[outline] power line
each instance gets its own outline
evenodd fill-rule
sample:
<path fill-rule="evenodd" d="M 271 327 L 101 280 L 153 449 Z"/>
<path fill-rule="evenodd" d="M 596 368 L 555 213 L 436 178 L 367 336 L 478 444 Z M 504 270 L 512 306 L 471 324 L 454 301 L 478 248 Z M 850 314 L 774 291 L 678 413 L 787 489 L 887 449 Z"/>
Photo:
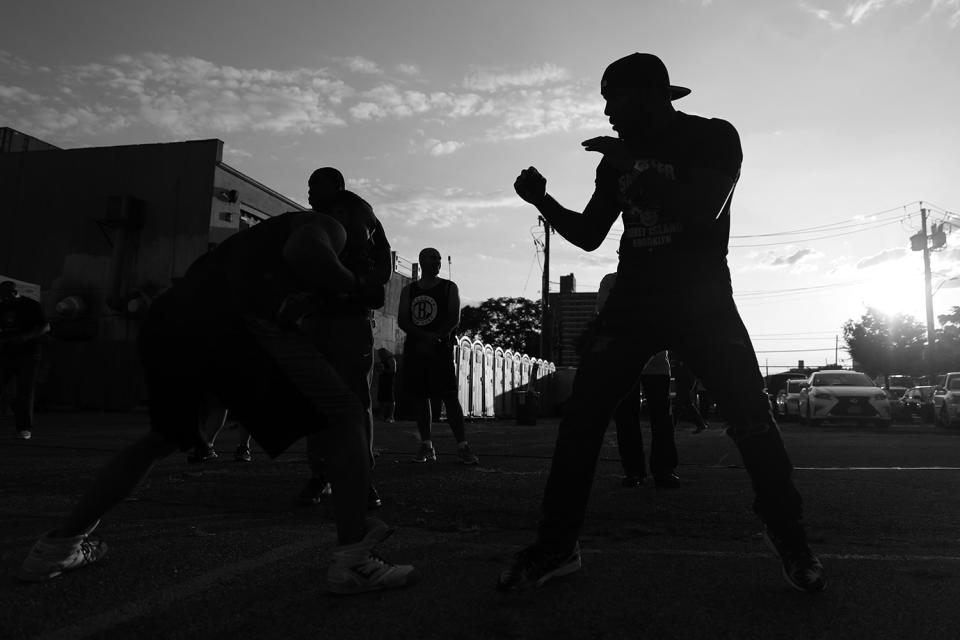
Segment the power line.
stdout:
<path fill-rule="evenodd" d="M 897 219 L 902 218 L 901 210 L 905 210 L 906 206 L 914 203 L 908 203 L 908 205 L 891 209 L 866 216 L 857 216 L 848 220 L 832 223 L 788 231 L 766 233 L 762 234 L 740 235 L 731 235 L 730 239 L 740 239 L 770 237 L 784 235 L 815 233 L 820 231 L 845 229 L 883 221 L 875 218 L 891 212 L 897 212 Z"/>
<path fill-rule="evenodd" d="M 887 226 L 894 224 L 899 224 L 903 218 L 896 218 L 898 219 L 880 222 L 868 228 L 863 228 L 845 232 L 820 236 L 812 238 L 803 238 L 780 242 L 729 245 L 729 248 L 746 248 L 776 246 L 795 244 L 798 242 L 813 242 L 821 240 L 828 239 L 872 231 Z"/>

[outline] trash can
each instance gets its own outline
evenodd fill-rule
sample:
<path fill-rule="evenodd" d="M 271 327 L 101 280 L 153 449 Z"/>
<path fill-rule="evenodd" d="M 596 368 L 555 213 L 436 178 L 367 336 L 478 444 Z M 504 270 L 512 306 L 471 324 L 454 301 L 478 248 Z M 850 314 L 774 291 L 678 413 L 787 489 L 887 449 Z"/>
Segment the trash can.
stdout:
<path fill-rule="evenodd" d="M 536 425 L 540 406 L 540 394 L 535 391 L 514 391 L 514 413 L 516 417 L 516 423 L 519 425 Z"/>

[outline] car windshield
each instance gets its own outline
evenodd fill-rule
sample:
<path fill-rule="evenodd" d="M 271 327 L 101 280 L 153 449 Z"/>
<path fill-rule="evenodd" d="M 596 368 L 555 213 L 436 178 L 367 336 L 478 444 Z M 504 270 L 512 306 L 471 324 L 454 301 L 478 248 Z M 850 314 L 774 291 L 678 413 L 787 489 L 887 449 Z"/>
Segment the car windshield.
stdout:
<path fill-rule="evenodd" d="M 788 380 L 786 388 L 787 393 L 799 393 L 804 382 L 804 380 Z"/>
<path fill-rule="evenodd" d="M 960 378 L 956 378 L 952 379 L 949 386 L 949 390 L 953 391 L 958 390 L 960 390 Z"/>
<path fill-rule="evenodd" d="M 857 372 L 840 373 L 834 372 L 832 373 L 817 373 L 812 376 L 811 384 L 817 386 L 844 386 L 871 387 L 876 386 L 867 375 Z"/>

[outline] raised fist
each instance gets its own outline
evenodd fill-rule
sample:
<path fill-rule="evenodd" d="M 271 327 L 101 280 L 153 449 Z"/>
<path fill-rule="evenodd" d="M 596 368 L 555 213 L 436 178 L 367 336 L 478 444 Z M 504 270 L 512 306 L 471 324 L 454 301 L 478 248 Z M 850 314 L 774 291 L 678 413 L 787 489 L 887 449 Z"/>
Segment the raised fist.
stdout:
<path fill-rule="evenodd" d="M 532 166 L 521 171 L 514 184 L 515 192 L 525 201 L 535 205 L 544 198 L 546 190 L 546 179 Z"/>

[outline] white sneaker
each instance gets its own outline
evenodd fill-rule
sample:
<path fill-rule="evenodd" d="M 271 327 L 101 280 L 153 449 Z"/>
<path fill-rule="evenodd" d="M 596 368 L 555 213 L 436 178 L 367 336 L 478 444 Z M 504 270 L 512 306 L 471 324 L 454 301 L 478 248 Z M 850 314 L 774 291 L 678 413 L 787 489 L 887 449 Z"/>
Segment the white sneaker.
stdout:
<path fill-rule="evenodd" d="M 354 594 L 384 589 L 401 587 L 412 583 L 417 577 L 415 569 L 412 565 L 397 565 L 385 561 L 373 552 L 373 547 L 391 535 L 393 530 L 380 520 L 373 518 L 367 518 L 367 532 L 362 541 L 354 544 L 336 547 L 331 553 L 332 561 L 327 571 L 324 586 L 327 591 L 336 594 Z"/>
<path fill-rule="evenodd" d="M 59 576 L 65 571 L 76 569 L 102 560 L 107 555 L 107 544 L 97 539 L 88 537 L 100 522 L 98 520 L 81 535 L 70 537 L 52 537 L 49 532 L 40 538 L 24 561 L 18 574 L 18 580 L 30 582 L 42 582 Z"/>

